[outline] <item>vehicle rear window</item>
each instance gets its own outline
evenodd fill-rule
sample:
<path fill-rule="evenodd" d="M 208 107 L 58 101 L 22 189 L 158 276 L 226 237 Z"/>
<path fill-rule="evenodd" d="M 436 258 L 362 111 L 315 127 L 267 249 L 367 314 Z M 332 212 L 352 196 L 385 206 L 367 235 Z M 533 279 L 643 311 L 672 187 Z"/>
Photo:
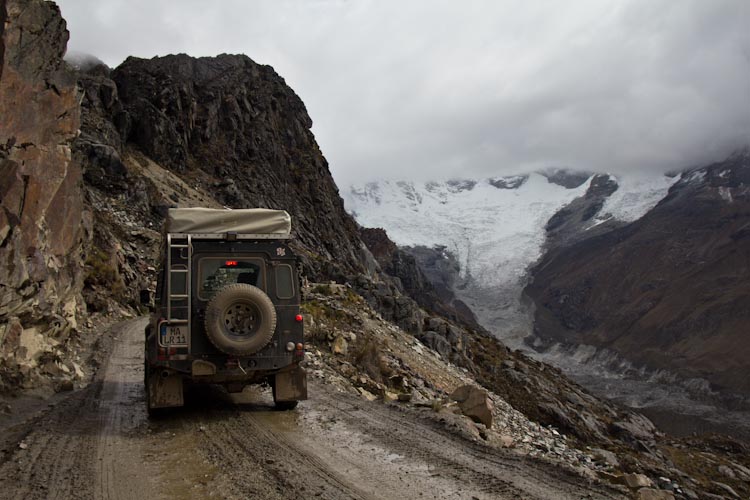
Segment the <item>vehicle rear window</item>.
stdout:
<path fill-rule="evenodd" d="M 291 266 L 286 264 L 276 266 L 275 270 L 276 278 L 276 291 L 278 299 L 288 299 L 293 298 L 295 293 L 294 288 L 293 275 Z"/>
<path fill-rule="evenodd" d="M 263 261 L 259 259 L 254 259 L 230 257 L 214 258 L 202 258 L 199 263 L 199 276 L 198 297 L 203 300 L 208 300 L 218 291 L 226 285 L 237 283 L 242 283 L 255 286 L 265 291 L 265 286 L 263 276 Z"/>

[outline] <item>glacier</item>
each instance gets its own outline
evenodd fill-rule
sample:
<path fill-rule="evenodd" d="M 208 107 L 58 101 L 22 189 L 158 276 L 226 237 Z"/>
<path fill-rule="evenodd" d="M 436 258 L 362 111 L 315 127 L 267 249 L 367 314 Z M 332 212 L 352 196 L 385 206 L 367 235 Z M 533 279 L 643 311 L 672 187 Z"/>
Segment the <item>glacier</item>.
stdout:
<path fill-rule="evenodd" d="M 443 247 L 456 258 L 461 268 L 454 292 L 473 310 L 481 324 L 513 348 L 523 348 L 524 340 L 532 331 L 532 321 L 529 309 L 522 301 L 522 291 L 527 282 L 530 268 L 542 255 L 545 249 L 546 224 L 556 212 L 587 191 L 594 175 L 576 187 L 568 188 L 552 181 L 543 173 L 535 173 L 477 180 L 464 179 L 424 182 L 390 179 L 352 186 L 343 193 L 346 208 L 362 226 L 383 228 L 397 245 L 404 247 Z M 589 228 L 612 218 L 624 222 L 630 222 L 644 215 L 663 198 L 677 178 L 662 176 L 632 178 L 611 176 L 620 186 L 607 200 L 597 216 L 590 221 Z"/>

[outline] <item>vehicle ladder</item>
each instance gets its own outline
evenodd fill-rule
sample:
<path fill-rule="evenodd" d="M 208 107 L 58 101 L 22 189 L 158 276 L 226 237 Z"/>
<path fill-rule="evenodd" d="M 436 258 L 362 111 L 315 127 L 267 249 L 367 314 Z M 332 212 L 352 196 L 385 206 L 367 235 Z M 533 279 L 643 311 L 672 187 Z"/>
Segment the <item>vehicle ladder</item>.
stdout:
<path fill-rule="evenodd" d="M 191 310 L 191 274 L 190 270 L 192 257 L 192 235 L 179 235 L 167 234 L 167 319 L 170 324 L 188 324 L 188 330 Z"/>

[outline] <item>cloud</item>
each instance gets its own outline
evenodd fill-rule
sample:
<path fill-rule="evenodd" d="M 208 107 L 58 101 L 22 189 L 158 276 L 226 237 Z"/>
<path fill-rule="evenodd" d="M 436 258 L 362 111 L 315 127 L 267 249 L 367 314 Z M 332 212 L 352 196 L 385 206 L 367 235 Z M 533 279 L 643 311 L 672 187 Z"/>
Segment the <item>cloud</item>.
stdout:
<path fill-rule="evenodd" d="M 314 122 L 313 129 L 339 185 L 385 176 L 428 178 L 498 175 L 551 165 L 612 172 L 659 172 L 715 161 L 750 140 L 750 3 L 745 0 L 656 0 L 560 2 L 556 0 L 452 1 L 345 0 L 224 2 L 180 1 L 111 0 L 97 3 L 61 0 L 61 9 L 71 31 L 70 49 L 92 53 L 114 67 L 128 55 L 144 57 L 182 52 L 197 56 L 244 52 L 258 62 L 272 65 L 303 99 Z"/>

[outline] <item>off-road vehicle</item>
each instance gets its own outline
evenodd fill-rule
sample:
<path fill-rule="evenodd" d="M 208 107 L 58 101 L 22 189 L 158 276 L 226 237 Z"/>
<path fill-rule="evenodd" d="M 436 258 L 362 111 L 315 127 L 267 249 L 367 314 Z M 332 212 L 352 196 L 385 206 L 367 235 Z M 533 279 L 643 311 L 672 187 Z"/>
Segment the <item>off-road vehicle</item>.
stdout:
<path fill-rule="evenodd" d="M 229 392 L 240 392 L 247 384 L 269 382 L 277 409 L 290 409 L 307 397 L 305 370 L 298 365 L 304 356 L 303 319 L 300 313 L 300 283 L 296 256 L 288 245 L 291 227 L 290 216 L 284 211 L 260 209 L 226 210 L 198 208 L 169 209 L 164 231 L 163 256 L 158 275 L 155 302 L 150 322 L 146 329 L 145 356 L 145 382 L 149 415 L 159 408 L 182 406 L 184 381 L 196 384 L 223 384 Z"/>

